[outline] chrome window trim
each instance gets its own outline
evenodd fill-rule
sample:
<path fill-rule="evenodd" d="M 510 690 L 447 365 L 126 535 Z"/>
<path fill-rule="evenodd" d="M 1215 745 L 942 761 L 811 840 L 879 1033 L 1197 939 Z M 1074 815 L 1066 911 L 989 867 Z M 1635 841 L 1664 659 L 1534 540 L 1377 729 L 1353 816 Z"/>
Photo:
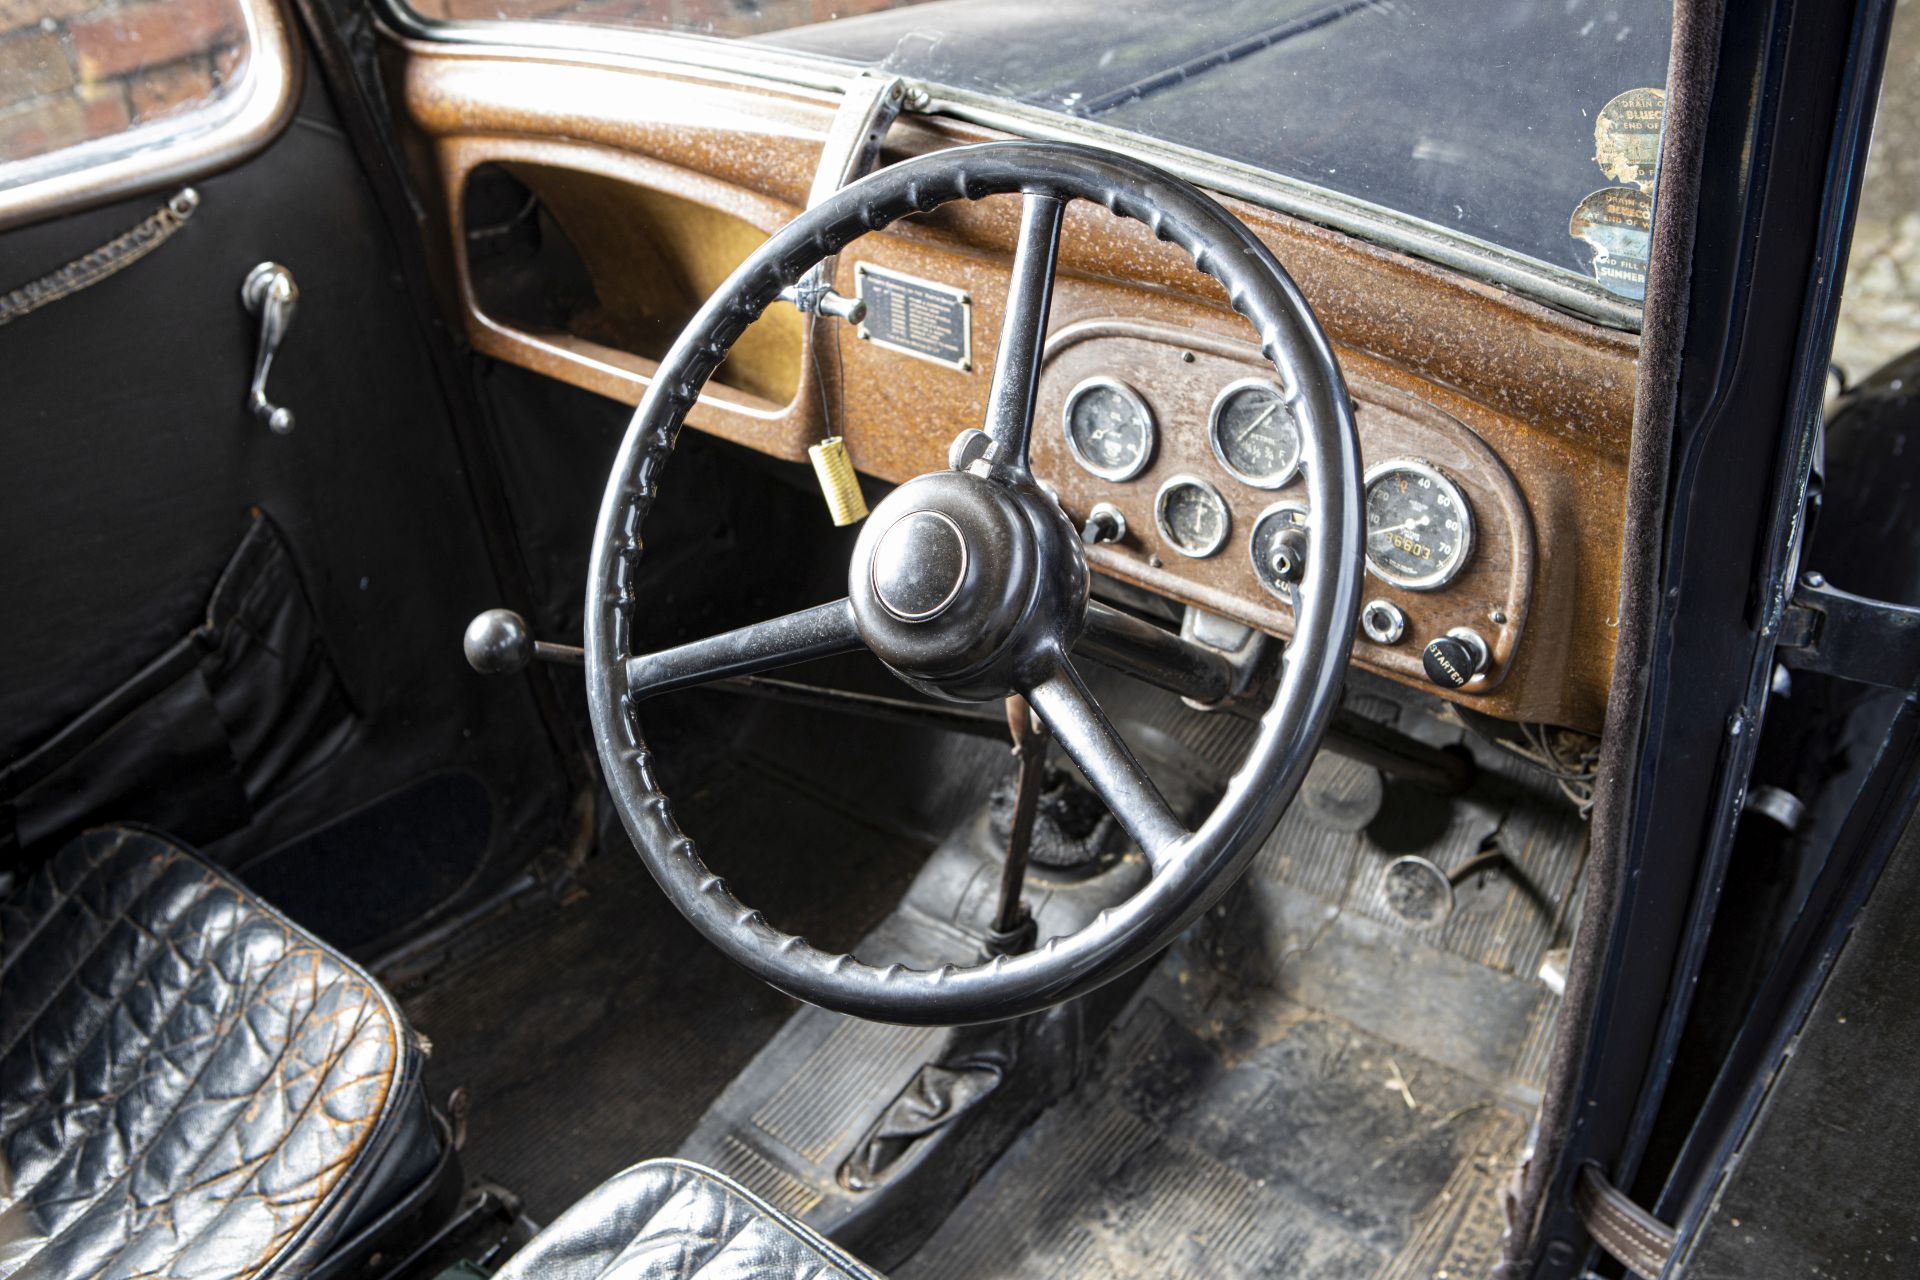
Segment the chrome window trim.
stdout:
<path fill-rule="evenodd" d="M 1168 142 L 1106 124 L 936 84 L 914 84 L 907 110 L 915 114 L 944 116 L 1019 137 L 1047 141 L 1088 141 L 1155 165 L 1208 190 L 1253 203 L 1447 268 L 1606 327 L 1638 332 L 1642 314 L 1640 304 L 1615 296 L 1587 277 L 1439 225 L 1191 147 Z M 434 20 L 421 17 L 399 0 L 373 0 L 389 37 L 445 47 L 643 69 L 704 72 L 727 80 L 839 94 L 869 69 L 726 38 L 665 31 L 525 20 Z"/>
<path fill-rule="evenodd" d="M 0 169 L 0 180 L 10 180 L 9 170 L 22 176 L 0 190 L 0 231 L 158 188 L 198 179 L 239 161 L 265 146 L 291 118 L 298 96 L 300 73 L 286 19 L 277 0 L 239 0 L 249 48 L 248 67 L 234 92 L 215 99 L 209 106 L 59 149 Z"/>

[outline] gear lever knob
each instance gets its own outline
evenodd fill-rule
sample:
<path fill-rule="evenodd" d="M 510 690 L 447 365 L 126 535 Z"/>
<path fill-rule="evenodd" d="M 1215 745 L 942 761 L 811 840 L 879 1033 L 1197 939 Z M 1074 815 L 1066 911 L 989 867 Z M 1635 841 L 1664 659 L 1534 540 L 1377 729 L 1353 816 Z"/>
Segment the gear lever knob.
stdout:
<path fill-rule="evenodd" d="M 467 660 L 475 671 L 487 675 L 509 674 L 523 670 L 534 658 L 534 642 L 525 620 L 519 613 L 506 609 L 490 609 L 477 615 L 464 631 L 463 648 Z"/>
<path fill-rule="evenodd" d="M 524 616 L 507 609 L 491 609 L 478 614 L 467 627 L 463 641 L 464 654 L 474 670 L 487 675 L 512 674 L 523 670 L 535 659 L 566 665 L 584 665 L 584 653 L 580 647 L 534 640 Z"/>

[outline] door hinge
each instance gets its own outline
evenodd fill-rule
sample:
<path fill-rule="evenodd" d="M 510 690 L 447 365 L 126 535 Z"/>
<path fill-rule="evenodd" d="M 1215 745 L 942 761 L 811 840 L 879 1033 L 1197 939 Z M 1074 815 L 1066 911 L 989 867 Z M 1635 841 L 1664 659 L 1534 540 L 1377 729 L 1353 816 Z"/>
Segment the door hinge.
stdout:
<path fill-rule="evenodd" d="M 1920 610 L 1860 596 L 1833 587 L 1818 572 L 1803 575 L 1781 619 L 1777 656 L 1789 668 L 1832 675 L 1845 680 L 1911 691 L 1920 690 Z"/>

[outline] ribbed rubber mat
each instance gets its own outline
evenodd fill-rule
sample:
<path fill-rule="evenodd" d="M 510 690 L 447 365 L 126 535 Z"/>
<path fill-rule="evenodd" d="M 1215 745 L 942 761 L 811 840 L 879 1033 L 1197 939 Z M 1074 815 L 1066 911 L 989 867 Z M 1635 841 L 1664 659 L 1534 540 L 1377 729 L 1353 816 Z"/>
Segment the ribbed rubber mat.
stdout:
<path fill-rule="evenodd" d="M 1492 845 L 1497 847 L 1520 869 L 1521 880 L 1504 872 L 1480 873 L 1457 887 L 1454 915 L 1438 928 L 1417 931 L 1422 942 L 1517 977 L 1534 978 L 1542 958 L 1568 928 L 1585 852 L 1585 827 L 1546 778 L 1526 764 L 1484 749 L 1476 753 L 1482 764 L 1482 779 L 1468 795 L 1443 799 L 1388 781 L 1380 815 L 1360 831 L 1332 826 L 1306 797 L 1292 805 L 1255 861 L 1255 873 L 1400 930 L 1408 928 L 1387 907 L 1382 885 L 1387 867 L 1401 853 L 1418 853 L 1450 872 Z"/>
<path fill-rule="evenodd" d="M 808 1161 L 818 1162 L 853 1135 L 850 1126 L 868 1121 L 861 1104 L 874 1096 L 891 1097 L 880 1092 L 883 1081 L 899 1072 L 899 1063 L 919 1063 L 924 1048 L 938 1033 L 933 1029 L 848 1020 L 840 1024 L 791 1077 L 752 1117 L 756 1127 Z"/>
<path fill-rule="evenodd" d="M 1169 962 L 1113 1037 L 1106 1061 L 1069 1099 L 1050 1111 L 1011 1148 L 915 1257 L 894 1271 L 897 1280 L 1082 1280 L 1178 1276 L 1408 1279 L 1479 1258 L 1497 1237 L 1485 1234 L 1498 1183 L 1524 1133 L 1524 1118 L 1474 1083 L 1300 1006 L 1269 1000 L 1229 1043 L 1209 1038 L 1210 1016 L 1182 1008 L 1177 965 Z"/>

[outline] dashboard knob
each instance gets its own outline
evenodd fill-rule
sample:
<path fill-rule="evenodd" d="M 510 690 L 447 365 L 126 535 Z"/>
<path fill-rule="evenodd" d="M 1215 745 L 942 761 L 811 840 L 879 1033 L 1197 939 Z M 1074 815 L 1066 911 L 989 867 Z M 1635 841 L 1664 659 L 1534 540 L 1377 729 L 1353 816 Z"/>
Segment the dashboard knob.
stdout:
<path fill-rule="evenodd" d="M 1274 579 L 1286 583 L 1298 583 L 1305 577 L 1308 549 L 1307 531 L 1296 526 L 1288 526 L 1275 536 L 1269 562 Z"/>
<path fill-rule="evenodd" d="M 1123 514 L 1112 504 L 1103 502 L 1095 505 L 1080 532 L 1081 541 L 1088 545 L 1120 541 L 1126 536 L 1127 523 Z"/>
<path fill-rule="evenodd" d="M 1447 634 L 1428 642 L 1423 653 L 1423 665 L 1428 678 L 1442 689 L 1460 690 L 1487 668 L 1490 656 L 1486 643 L 1475 631 L 1464 627 L 1451 629 Z"/>

